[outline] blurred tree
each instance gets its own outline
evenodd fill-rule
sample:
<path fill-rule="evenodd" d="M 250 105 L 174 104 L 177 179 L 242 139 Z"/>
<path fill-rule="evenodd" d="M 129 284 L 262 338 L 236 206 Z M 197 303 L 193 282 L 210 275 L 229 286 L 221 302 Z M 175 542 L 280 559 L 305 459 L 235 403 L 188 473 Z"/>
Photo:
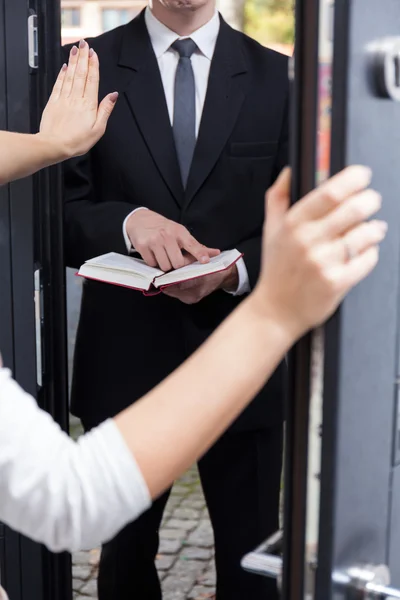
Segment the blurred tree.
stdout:
<path fill-rule="evenodd" d="M 229 24 L 236 29 L 243 31 L 245 22 L 245 6 L 246 0 L 218 0 L 218 8 L 221 12 L 224 18 Z"/>
<path fill-rule="evenodd" d="M 294 38 L 294 0 L 246 0 L 244 11 L 244 31 L 249 35 L 264 45 L 278 44 L 288 46 L 292 46 Z"/>

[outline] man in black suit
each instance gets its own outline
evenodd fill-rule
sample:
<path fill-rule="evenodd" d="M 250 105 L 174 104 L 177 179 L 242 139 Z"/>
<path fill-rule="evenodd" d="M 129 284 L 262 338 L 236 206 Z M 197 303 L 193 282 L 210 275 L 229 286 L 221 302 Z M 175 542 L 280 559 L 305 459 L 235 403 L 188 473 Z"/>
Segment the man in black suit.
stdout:
<path fill-rule="evenodd" d="M 87 259 L 111 251 L 127 254 L 137 250 L 149 265 L 158 265 L 164 270 L 180 266 L 194 257 L 207 260 L 215 248 L 223 250 L 237 248 L 244 258 L 227 272 L 177 286 L 153 298 L 134 291 L 95 282 L 85 282 L 76 346 L 71 408 L 88 430 L 146 393 L 185 360 L 229 314 L 256 283 L 260 266 L 261 235 L 264 211 L 264 194 L 287 161 L 287 126 L 288 81 L 286 57 L 265 48 L 228 26 L 216 12 L 214 0 L 154 0 L 153 5 L 130 23 L 88 42 L 99 55 L 101 67 L 101 96 L 116 89 L 120 96 L 105 137 L 87 156 L 72 161 L 66 166 L 65 246 L 68 266 L 78 267 Z M 217 600 L 261 600 L 275 595 L 275 583 L 241 571 L 240 558 L 277 529 L 282 446 L 284 369 L 281 365 L 266 388 L 227 433 L 200 461 L 199 470 L 214 530 L 217 574 Z M 161 593 L 154 562 L 158 547 L 158 531 L 168 494 L 163 495 L 141 519 L 123 531 L 103 549 L 99 577 L 99 600 L 160 600 Z"/>

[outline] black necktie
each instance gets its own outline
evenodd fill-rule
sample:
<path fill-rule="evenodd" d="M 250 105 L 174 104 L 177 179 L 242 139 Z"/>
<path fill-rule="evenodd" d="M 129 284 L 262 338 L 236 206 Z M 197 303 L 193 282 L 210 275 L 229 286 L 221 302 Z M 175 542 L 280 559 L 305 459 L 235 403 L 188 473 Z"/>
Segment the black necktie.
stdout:
<path fill-rule="evenodd" d="M 196 112 L 195 83 L 193 70 L 191 62 L 191 56 L 197 47 L 194 41 L 190 39 L 178 40 L 171 47 L 178 52 L 180 57 L 176 73 L 175 81 L 174 102 L 173 131 L 181 174 L 183 185 L 186 186 L 196 143 Z"/>

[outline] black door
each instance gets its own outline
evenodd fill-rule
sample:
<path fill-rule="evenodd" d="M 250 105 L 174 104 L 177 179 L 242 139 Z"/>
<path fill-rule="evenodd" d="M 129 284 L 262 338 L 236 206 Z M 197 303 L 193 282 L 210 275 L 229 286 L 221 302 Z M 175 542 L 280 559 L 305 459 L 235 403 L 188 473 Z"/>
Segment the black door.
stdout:
<path fill-rule="evenodd" d="M 65 330 L 65 292 L 62 255 L 60 178 L 56 168 L 36 177 L 28 178 L 0 189 L 0 341 L 4 363 L 11 368 L 17 381 L 38 400 L 39 405 L 50 411 L 63 427 L 67 427 L 67 380 Z M 59 12 L 56 4 L 44 0 L 30 3 L 25 0 L 0 0 L 0 128 L 22 132 L 37 131 L 39 114 L 49 91 L 49 83 L 54 81 L 59 62 L 58 54 L 60 33 Z M 1 582 L 13 600 L 68 599 L 72 598 L 70 558 L 66 555 L 54 556 L 38 545 L 0 525 L 0 564 Z"/>
<path fill-rule="evenodd" d="M 384 586 L 400 587 L 399 469 L 398 396 L 399 357 L 398 353 L 400 240 L 399 235 L 400 211 L 397 166 L 400 160 L 400 82 L 399 43 L 400 4 L 394 0 L 336 0 L 329 6 L 322 0 L 318 2 L 304 2 L 298 12 L 303 25 L 300 41 L 300 64 L 295 67 L 302 89 L 298 97 L 305 102 L 304 82 L 311 79 L 312 101 L 317 104 L 316 121 L 309 113 L 310 105 L 303 104 L 308 119 L 303 127 L 297 121 L 298 145 L 294 150 L 300 164 L 302 152 L 311 147 L 316 161 L 296 173 L 297 193 L 303 192 L 318 181 L 318 169 L 325 157 L 320 152 L 324 141 L 324 77 L 332 50 L 332 94 L 330 168 L 332 174 L 349 164 L 368 164 L 374 171 L 373 185 L 384 197 L 381 215 L 389 224 L 389 234 L 381 250 L 380 264 L 374 273 L 351 293 L 335 316 L 325 327 L 300 343 L 293 353 L 293 384 L 289 425 L 290 438 L 286 477 L 288 484 L 286 508 L 286 546 L 284 560 L 284 595 L 291 598 L 312 597 L 395 596 L 396 590 L 385 590 Z M 319 26 L 319 35 L 304 39 L 305 21 L 311 17 Z"/>
<path fill-rule="evenodd" d="M 400 161 L 399 44 L 400 4 L 394 0 L 353 0 L 353 2 L 336 2 L 336 13 L 333 105 L 332 170 L 336 171 L 346 164 L 361 163 L 370 165 L 374 171 L 373 185 L 383 196 L 382 217 L 389 222 L 389 235 L 381 250 L 381 263 L 372 276 L 354 291 L 325 331 L 324 417 L 322 455 L 320 529 L 317 589 L 321 594 L 332 588 L 342 594 L 351 593 L 351 582 L 346 582 L 349 569 L 368 566 L 367 571 L 376 583 L 391 584 L 400 589 L 400 496 L 398 396 L 399 368 L 398 337 L 399 326 L 400 213 L 398 167 Z M 369 577 L 366 573 L 352 571 L 350 578 L 357 579 Z M 378 565 L 385 565 L 387 569 L 374 570 Z"/>
<path fill-rule="evenodd" d="M 400 154 L 400 2 L 391 0 L 298 0 L 296 14 L 296 57 L 294 65 L 292 143 L 294 201 L 328 176 L 351 164 L 367 164 L 374 170 L 373 187 L 383 195 L 384 202 L 380 216 L 389 222 L 389 234 L 381 249 L 379 266 L 371 276 L 351 293 L 327 325 L 300 342 L 291 354 L 291 386 L 288 403 L 282 595 L 289 599 L 347 597 L 399 597 L 400 581 L 400 441 L 399 397 L 400 365 L 399 355 L 400 185 L 398 175 Z M 244 561 L 245 567 L 275 576 L 281 575 L 281 560 L 272 554 L 280 551 L 278 536 Z M 394 589 L 385 589 L 390 582 Z"/>

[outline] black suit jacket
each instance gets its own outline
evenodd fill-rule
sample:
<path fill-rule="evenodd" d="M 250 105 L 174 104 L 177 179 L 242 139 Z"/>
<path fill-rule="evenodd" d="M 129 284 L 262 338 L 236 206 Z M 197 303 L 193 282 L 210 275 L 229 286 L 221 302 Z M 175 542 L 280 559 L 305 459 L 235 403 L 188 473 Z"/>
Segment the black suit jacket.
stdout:
<path fill-rule="evenodd" d="M 262 46 L 230 27 L 221 19 L 221 27 L 211 67 L 207 94 L 195 153 L 186 191 L 182 186 L 170 122 L 160 74 L 142 14 L 128 24 L 88 42 L 99 55 L 101 67 L 101 97 L 114 90 L 121 94 L 104 137 L 87 156 L 68 162 L 65 171 L 65 244 L 67 265 L 77 268 L 87 259 L 109 251 L 127 253 L 122 231 L 123 220 L 136 207 L 145 206 L 185 226 L 203 244 L 223 250 L 237 247 L 243 254 L 252 287 L 256 284 L 260 266 L 261 235 L 264 213 L 264 194 L 287 161 L 287 115 L 288 93 L 287 58 Z M 115 414 L 151 389 L 191 354 L 242 300 L 219 290 L 196 305 L 188 306 L 166 296 L 146 297 L 134 291 L 94 282 L 86 282 L 83 287 L 82 309 L 76 344 L 72 397 L 72 411 L 91 425 Z M 241 428 L 258 428 L 272 425 L 282 420 L 284 367 L 280 366 L 265 389 L 234 426 Z"/>

